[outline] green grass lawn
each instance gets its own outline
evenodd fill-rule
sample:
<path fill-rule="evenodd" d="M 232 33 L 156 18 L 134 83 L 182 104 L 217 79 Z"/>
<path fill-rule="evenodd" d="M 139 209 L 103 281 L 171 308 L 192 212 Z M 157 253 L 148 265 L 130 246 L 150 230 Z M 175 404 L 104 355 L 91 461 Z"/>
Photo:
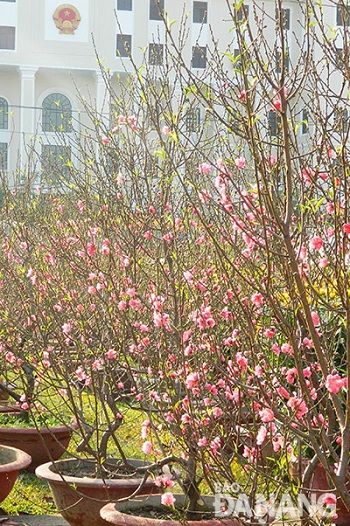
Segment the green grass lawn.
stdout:
<path fill-rule="evenodd" d="M 8 515 L 30 514 L 39 515 L 55 514 L 57 512 L 48 484 L 44 481 L 37 478 L 34 474 L 23 471 L 20 473 L 15 485 L 8 497 L 0 504 L 1 512 Z"/>

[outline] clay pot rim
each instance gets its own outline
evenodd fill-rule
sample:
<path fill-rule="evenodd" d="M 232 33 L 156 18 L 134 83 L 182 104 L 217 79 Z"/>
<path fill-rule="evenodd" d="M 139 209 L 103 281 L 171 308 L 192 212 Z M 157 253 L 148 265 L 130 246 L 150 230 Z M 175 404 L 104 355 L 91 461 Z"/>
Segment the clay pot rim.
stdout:
<path fill-rule="evenodd" d="M 0 473 L 18 470 L 18 471 L 24 469 L 29 466 L 32 461 L 32 459 L 30 455 L 19 449 L 11 446 L 1 445 L 0 443 L 0 450 L 4 450 L 2 449 L 13 451 L 16 455 L 16 460 L 13 461 L 6 464 L 0 464 Z"/>
<path fill-rule="evenodd" d="M 7 401 L 0 401 L 0 414 L 5 414 L 11 412 L 17 413 L 20 412 L 20 406 L 17 404 L 12 404 Z"/>
<path fill-rule="evenodd" d="M 64 475 L 64 469 L 62 465 L 63 464 L 78 462 L 87 462 L 91 464 L 97 462 L 93 459 L 79 459 L 73 458 L 71 459 L 67 459 L 48 462 L 39 466 L 35 469 L 35 473 L 38 478 L 57 484 L 65 485 L 69 484 L 76 485 L 80 487 L 99 487 L 108 488 L 121 486 L 134 488 L 136 484 L 141 484 L 143 478 L 141 477 L 128 478 L 110 479 L 79 477 Z M 129 461 L 136 465 L 145 465 L 145 462 L 141 460 L 131 459 Z M 155 482 L 151 478 L 145 482 L 145 487 L 153 487 Z M 51 469 L 55 467 L 60 471 L 60 464 L 62 471 L 56 472 Z"/>
<path fill-rule="evenodd" d="M 100 511 L 100 516 L 110 524 L 128 526 L 181 526 L 185 523 L 181 520 L 163 519 L 158 519 L 140 516 L 124 513 L 126 511 L 131 511 L 145 505 L 156 506 L 161 506 L 160 502 L 161 495 L 152 495 L 150 496 L 141 496 L 122 502 L 109 503 L 102 507 Z M 212 526 L 218 524 L 222 524 L 225 526 L 238 526 L 242 524 L 237 518 L 219 518 L 214 517 L 209 519 L 185 521 L 192 526 Z M 181 506 L 186 502 L 186 497 L 182 494 L 173 494 L 176 498 L 176 503 Z M 202 500 L 206 502 L 215 500 L 213 496 L 202 496 Z M 165 510 L 166 507 L 162 506 Z"/>
<path fill-rule="evenodd" d="M 18 433 L 20 432 L 26 435 L 29 435 L 34 433 L 47 434 L 53 434 L 58 433 L 62 434 L 64 432 L 71 433 L 78 428 L 78 424 L 76 420 L 74 420 L 68 424 L 61 424 L 53 426 L 49 426 L 44 425 L 39 427 L 39 426 L 32 425 L 16 427 L 14 426 L 0 425 L 0 429 L 1 433 L 7 434 Z M 8 406 L 0 404 L 1 409 L 0 413 L 4 414 L 15 413 L 20 413 L 21 409 L 18 405 L 8 405 Z"/>
<path fill-rule="evenodd" d="M 62 433 L 66 431 L 67 433 L 71 433 L 78 428 L 77 422 L 71 424 L 55 426 L 49 426 L 37 427 L 33 426 L 23 427 L 11 427 L 0 425 L 0 432 L 6 434 L 21 433 L 25 435 L 36 434 L 38 433 L 43 434 L 49 434 Z"/>

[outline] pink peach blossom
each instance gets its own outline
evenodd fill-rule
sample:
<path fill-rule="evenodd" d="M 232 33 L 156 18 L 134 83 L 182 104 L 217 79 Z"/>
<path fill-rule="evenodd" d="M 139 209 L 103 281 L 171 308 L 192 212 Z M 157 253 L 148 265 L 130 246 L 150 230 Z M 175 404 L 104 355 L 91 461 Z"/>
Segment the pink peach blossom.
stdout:
<path fill-rule="evenodd" d="M 342 378 L 337 374 L 328 374 L 326 380 L 325 385 L 327 389 L 330 393 L 337 394 L 340 390 L 341 389 L 347 385 L 347 380 L 346 378 Z"/>
<path fill-rule="evenodd" d="M 264 336 L 268 338 L 273 338 L 273 336 L 274 336 L 276 332 L 276 328 L 274 327 L 271 327 L 267 328 L 264 332 Z"/>
<path fill-rule="evenodd" d="M 247 98 L 247 95 L 245 90 L 241 90 L 239 95 L 238 100 L 241 102 L 246 102 Z"/>
<path fill-rule="evenodd" d="M 335 208 L 333 203 L 332 202 L 328 202 L 326 205 L 326 213 L 330 215 L 331 214 L 334 212 L 334 208 Z"/>
<path fill-rule="evenodd" d="M 153 449 L 152 443 L 149 441 L 145 441 L 142 446 L 142 450 L 145 455 L 147 455 L 151 453 Z"/>
<path fill-rule="evenodd" d="M 272 422 L 274 419 L 274 414 L 272 410 L 268 408 L 264 408 L 258 412 L 261 419 L 261 421 L 265 423 Z"/>
<path fill-rule="evenodd" d="M 331 493 L 324 493 L 322 496 L 322 504 L 325 505 L 334 505 L 337 503 L 337 499 L 335 494 Z"/>
<path fill-rule="evenodd" d="M 12 363 L 12 364 L 16 362 L 16 358 L 14 354 L 10 351 L 8 351 L 5 355 L 6 360 L 10 363 Z"/>
<path fill-rule="evenodd" d="M 324 244 L 322 238 L 318 236 L 314 236 L 310 241 L 309 243 L 309 247 L 311 250 L 318 251 L 322 248 Z"/>
<path fill-rule="evenodd" d="M 67 322 L 62 325 L 62 330 L 64 334 L 66 334 L 70 333 L 70 332 L 72 328 L 71 323 Z"/>
<path fill-rule="evenodd" d="M 199 374 L 197 373 L 190 373 L 187 377 L 185 383 L 185 384 L 188 389 L 192 389 L 198 385 L 199 381 Z"/>
<path fill-rule="evenodd" d="M 316 312 L 312 312 L 311 315 L 314 326 L 319 326 L 320 324 L 320 320 L 319 316 Z"/>
<path fill-rule="evenodd" d="M 96 251 L 96 247 L 94 243 L 87 243 L 87 252 L 89 256 L 91 256 L 95 255 Z"/>
<path fill-rule="evenodd" d="M 306 347 L 311 349 L 313 346 L 313 341 L 310 339 L 306 337 L 303 339 L 303 343 Z"/>
<path fill-rule="evenodd" d="M 322 268 L 326 268 L 329 264 L 328 258 L 324 257 L 320 259 L 319 263 L 319 267 Z"/>
<path fill-rule="evenodd" d="M 245 166 L 246 162 L 245 158 L 242 156 L 240 157 L 235 159 L 235 164 L 237 168 L 243 168 Z"/>
<path fill-rule="evenodd" d="M 288 407 L 290 407 L 294 412 L 295 410 L 295 415 L 297 419 L 301 419 L 307 412 L 308 414 L 308 409 L 304 400 L 296 396 L 292 396 L 294 397 L 290 397 L 287 403 Z"/>
<path fill-rule="evenodd" d="M 199 165 L 198 169 L 199 173 L 204 174 L 210 174 L 211 170 L 211 165 L 207 163 L 203 163 Z"/>
<path fill-rule="evenodd" d="M 293 349 L 291 345 L 287 343 L 285 343 L 281 345 L 281 351 L 283 354 L 287 354 L 292 355 L 293 351 Z"/>
<path fill-rule="evenodd" d="M 221 408 L 217 407 L 216 406 L 213 410 L 213 416 L 216 418 L 220 418 L 218 417 L 222 416 L 223 412 Z"/>
<path fill-rule="evenodd" d="M 276 164 L 277 161 L 276 158 L 272 155 L 268 158 L 268 164 L 271 168 L 272 167 Z"/>
<path fill-rule="evenodd" d="M 264 300 L 264 298 L 262 294 L 260 293 L 255 293 L 251 296 L 251 300 L 254 305 L 258 307 L 259 307 L 263 304 Z"/>
<path fill-rule="evenodd" d="M 157 487 L 173 487 L 174 485 L 174 481 L 170 479 L 167 475 L 156 476 L 154 483 Z"/>
<path fill-rule="evenodd" d="M 246 357 L 240 352 L 239 351 L 236 355 L 236 361 L 237 365 L 241 368 L 242 373 L 246 370 L 248 363 L 248 361 Z"/>
<path fill-rule="evenodd" d="M 267 430 L 265 426 L 260 426 L 260 427 L 257 434 L 256 441 L 257 445 L 262 445 L 264 442 L 266 438 L 267 434 Z"/>
<path fill-rule="evenodd" d="M 129 125 L 134 126 L 137 122 L 137 117 L 134 115 L 130 115 L 132 116 L 128 116 L 127 119 L 128 124 L 131 124 Z"/>
<path fill-rule="evenodd" d="M 214 455 L 218 454 L 217 453 L 221 448 L 222 447 L 221 438 L 217 436 L 210 442 L 210 448 Z"/>
<path fill-rule="evenodd" d="M 87 376 L 85 371 L 84 370 L 80 365 L 75 372 L 75 374 L 80 382 L 86 380 Z"/>
<path fill-rule="evenodd" d="M 277 391 L 280 396 L 284 398 L 289 399 L 290 395 L 287 389 L 282 386 L 281 386 L 277 388 Z"/>
<path fill-rule="evenodd" d="M 278 435 L 276 436 L 274 436 L 273 439 L 272 443 L 274 452 L 278 452 L 280 451 L 284 444 L 284 440 L 282 436 Z"/>
<path fill-rule="evenodd" d="M 113 360 L 116 359 L 116 355 L 117 355 L 115 350 L 111 349 L 110 349 L 106 352 L 106 356 L 109 360 Z"/>
<path fill-rule="evenodd" d="M 175 504 L 176 500 L 176 499 L 172 493 L 171 492 L 167 492 L 161 495 L 161 504 L 164 505 L 168 506 L 172 506 Z"/>
<path fill-rule="evenodd" d="M 279 94 L 276 94 L 272 102 L 275 109 L 280 112 L 281 110 L 282 112 L 282 105 L 281 98 Z"/>

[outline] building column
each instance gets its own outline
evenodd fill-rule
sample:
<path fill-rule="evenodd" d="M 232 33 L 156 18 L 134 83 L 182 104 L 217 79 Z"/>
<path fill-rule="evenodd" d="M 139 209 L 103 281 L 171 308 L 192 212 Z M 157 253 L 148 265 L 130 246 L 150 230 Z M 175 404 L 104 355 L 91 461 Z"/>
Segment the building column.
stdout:
<path fill-rule="evenodd" d="M 99 70 L 95 72 L 96 80 L 96 113 L 102 117 L 104 116 L 109 118 L 109 102 L 108 91 L 102 74 Z"/>
<path fill-rule="evenodd" d="M 109 104 L 109 97 L 107 88 L 102 74 L 99 70 L 95 72 L 96 82 L 95 107 L 96 115 L 99 118 L 100 122 L 104 122 L 104 127 L 102 124 L 101 131 L 104 130 L 105 125 L 107 129 L 109 125 L 109 115 L 110 111 Z M 95 148 L 96 159 L 98 160 L 100 155 L 100 147 L 101 145 L 99 141 L 96 141 Z"/>
<path fill-rule="evenodd" d="M 20 163 L 21 167 L 25 166 L 27 159 L 27 145 L 32 142 L 39 130 L 36 129 L 35 89 L 35 76 L 38 68 L 20 66 L 21 83 L 20 108 L 21 133 L 20 154 Z"/>
<path fill-rule="evenodd" d="M 179 111 L 180 102 L 182 99 L 183 95 L 183 91 L 181 85 L 179 81 L 173 80 L 174 87 L 173 89 L 172 108 L 175 114 Z"/>

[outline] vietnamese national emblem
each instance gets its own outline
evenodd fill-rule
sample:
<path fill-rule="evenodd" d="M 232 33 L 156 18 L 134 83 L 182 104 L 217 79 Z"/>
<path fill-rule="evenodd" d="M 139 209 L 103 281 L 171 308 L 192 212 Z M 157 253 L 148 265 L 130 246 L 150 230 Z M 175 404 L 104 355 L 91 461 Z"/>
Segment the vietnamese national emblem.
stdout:
<path fill-rule="evenodd" d="M 79 25 L 81 19 L 80 14 L 76 7 L 68 4 L 65 4 L 58 6 L 53 15 L 53 19 L 57 28 L 58 28 L 61 34 L 73 34 Z"/>

